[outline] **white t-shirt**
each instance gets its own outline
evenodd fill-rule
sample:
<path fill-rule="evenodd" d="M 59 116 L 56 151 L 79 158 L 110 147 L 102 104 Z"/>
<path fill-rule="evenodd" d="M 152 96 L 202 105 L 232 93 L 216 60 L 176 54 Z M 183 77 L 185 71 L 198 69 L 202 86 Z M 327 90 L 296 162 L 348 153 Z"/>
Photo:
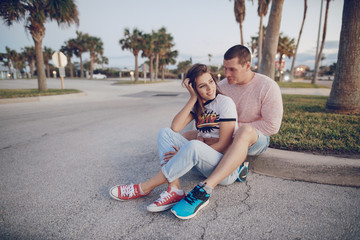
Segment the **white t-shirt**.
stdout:
<path fill-rule="evenodd" d="M 201 116 L 195 123 L 196 128 L 198 133 L 198 136 L 202 136 L 204 138 L 219 138 L 219 126 L 220 122 L 229 121 L 237 122 L 237 116 L 236 105 L 230 97 L 225 96 L 219 93 L 214 99 L 209 101 L 204 104 L 204 112 Z M 238 124 L 235 124 L 234 134 L 238 128 Z M 194 114 L 193 110 L 191 114 Z"/>

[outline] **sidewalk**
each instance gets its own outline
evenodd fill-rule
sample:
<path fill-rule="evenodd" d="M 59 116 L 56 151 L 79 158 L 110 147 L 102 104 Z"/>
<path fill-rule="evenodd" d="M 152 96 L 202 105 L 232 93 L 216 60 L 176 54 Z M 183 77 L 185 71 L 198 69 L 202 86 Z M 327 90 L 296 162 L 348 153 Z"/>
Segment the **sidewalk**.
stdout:
<path fill-rule="evenodd" d="M 277 177 L 285 179 L 318 183 L 335 185 L 360 187 L 360 159 L 353 159 L 340 157 L 317 155 L 306 153 L 288 151 L 269 148 L 266 152 L 256 157 L 248 157 L 250 170 L 260 174 Z"/>

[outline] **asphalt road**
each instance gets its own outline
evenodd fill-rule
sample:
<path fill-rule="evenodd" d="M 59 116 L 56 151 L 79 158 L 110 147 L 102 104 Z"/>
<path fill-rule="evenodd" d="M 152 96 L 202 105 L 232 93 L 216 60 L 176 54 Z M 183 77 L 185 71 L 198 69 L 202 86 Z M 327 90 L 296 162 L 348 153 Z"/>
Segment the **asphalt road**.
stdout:
<path fill-rule="evenodd" d="M 250 173 L 246 183 L 235 183 L 227 187 L 219 186 L 214 190 L 209 203 L 195 218 L 185 221 L 177 219 L 169 211 L 155 214 L 146 211 L 146 206 L 156 199 L 166 186 L 159 187 L 146 198 L 125 202 L 113 201 L 108 194 L 109 187 L 122 183 L 136 183 L 147 179 L 159 170 L 156 143 L 157 132 L 163 127 L 169 126 L 173 116 L 185 104 L 187 95 L 178 82 L 132 86 L 112 85 L 112 81 L 65 80 L 65 87 L 83 89 L 88 96 L 51 98 L 47 101 L 0 105 L 0 239 L 360 239 L 360 188 L 353 188 L 292 181 Z M 0 81 L 0 88 L 36 88 L 36 80 Z M 189 191 L 203 178 L 194 171 L 180 179 L 185 191 Z M 48 80 L 49 87 L 60 87 L 60 81 Z"/>

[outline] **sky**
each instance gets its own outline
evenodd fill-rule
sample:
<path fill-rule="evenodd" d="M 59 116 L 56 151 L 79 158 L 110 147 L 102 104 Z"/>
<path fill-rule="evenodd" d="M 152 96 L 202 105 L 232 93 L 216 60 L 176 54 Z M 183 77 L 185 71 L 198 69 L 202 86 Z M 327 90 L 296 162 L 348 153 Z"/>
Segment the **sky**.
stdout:
<path fill-rule="evenodd" d="M 107 67 L 113 67 L 134 69 L 134 57 L 129 50 L 122 50 L 118 41 L 124 37 L 124 28 L 132 29 L 136 28 L 145 33 L 150 33 L 164 27 L 173 36 L 175 45 L 173 49 L 179 52 L 176 62 L 192 59 L 192 63 L 200 63 L 209 64 L 208 54 L 212 54 L 211 65 L 222 66 L 223 54 L 232 46 L 240 43 L 240 34 L 239 25 L 235 20 L 233 8 L 234 2 L 227 0 L 151 0 L 77 0 L 79 15 L 79 26 L 73 25 L 69 27 L 59 27 L 55 21 L 46 23 L 46 34 L 42 45 L 58 51 L 65 41 L 76 37 L 76 30 L 101 38 L 104 44 L 104 54 L 109 60 Z M 305 64 L 314 68 L 320 16 L 321 0 L 308 0 L 308 7 L 306 19 L 297 54 L 296 65 Z M 322 65 L 329 65 L 337 61 L 337 55 L 340 36 L 343 4 L 343 0 L 332 0 L 330 4 L 325 45 L 323 53 L 327 57 L 322 61 Z M 286 36 L 297 39 L 302 21 L 304 8 L 304 0 L 284 0 L 280 31 Z M 31 35 L 25 31 L 24 22 L 16 23 L 9 27 L 2 22 L 0 26 L 0 52 L 5 52 L 5 46 L 20 52 L 23 47 L 34 45 Z M 246 1 L 246 13 L 243 25 L 244 42 L 247 46 L 252 36 L 256 36 L 258 32 L 260 19 L 257 13 L 257 0 Z M 264 17 L 263 24 L 267 25 L 271 7 L 270 3 L 268 14 Z M 286 58 L 286 69 L 290 68 L 292 59 Z M 326 3 L 324 0 L 322 17 L 324 20 Z M 139 57 L 139 65 L 148 59 Z M 85 54 L 82 59 L 89 60 L 89 55 Z M 80 61 L 74 57 L 73 62 Z M 322 37 L 322 26 L 321 28 L 320 41 Z"/>

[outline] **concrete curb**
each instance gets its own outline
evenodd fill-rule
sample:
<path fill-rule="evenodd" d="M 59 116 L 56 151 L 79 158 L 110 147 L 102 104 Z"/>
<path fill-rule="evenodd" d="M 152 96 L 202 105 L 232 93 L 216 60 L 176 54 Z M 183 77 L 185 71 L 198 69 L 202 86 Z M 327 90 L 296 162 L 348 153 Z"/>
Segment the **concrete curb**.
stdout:
<path fill-rule="evenodd" d="M 296 152 L 282 150 L 272 149 L 269 148 L 267 151 L 259 156 L 253 157 L 249 156 L 247 159 L 250 163 L 250 170 L 260 174 L 277 177 L 285 179 L 296 180 L 318 183 L 345 186 L 360 187 L 360 159 L 353 159 L 329 156 L 325 156 Z"/>
<path fill-rule="evenodd" d="M 32 97 L 16 98 L 12 98 L 0 99 L 0 104 L 21 103 L 30 102 L 38 102 L 51 101 L 61 99 L 65 99 L 83 96 L 86 96 L 87 94 L 86 92 L 82 92 L 80 93 L 66 94 L 60 95 L 42 96 Z"/>

